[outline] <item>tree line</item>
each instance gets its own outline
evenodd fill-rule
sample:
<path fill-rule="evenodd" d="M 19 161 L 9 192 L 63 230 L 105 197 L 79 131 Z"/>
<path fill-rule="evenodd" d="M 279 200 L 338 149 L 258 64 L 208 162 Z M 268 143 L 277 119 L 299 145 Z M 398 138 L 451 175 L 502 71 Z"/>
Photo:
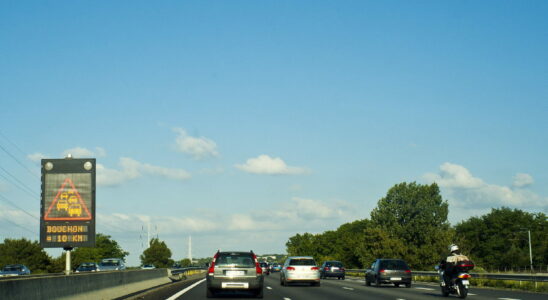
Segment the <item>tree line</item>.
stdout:
<path fill-rule="evenodd" d="M 327 260 L 337 260 L 342 262 L 349 268 L 368 268 L 376 258 L 404 258 L 414 270 L 432 270 L 442 257 L 448 255 L 448 245 L 455 243 L 476 263 L 476 270 L 495 270 L 529 265 L 529 251 L 528 230 L 531 234 L 533 265 L 545 267 L 548 263 L 548 221 L 545 213 L 531 213 L 504 207 L 492 209 L 490 213 L 477 217 L 472 217 L 452 227 L 448 221 L 449 204 L 442 198 L 438 184 L 422 185 L 415 182 L 409 183 L 404 182 L 391 187 L 384 198 L 380 199 L 368 218 L 344 224 L 335 230 L 329 230 L 318 234 L 304 233 L 295 235 L 289 238 L 286 245 L 288 255 L 311 255 L 319 262 Z"/>
<path fill-rule="evenodd" d="M 32 241 L 24 238 L 18 239 L 11 239 L 7 238 L 0 245 L 0 267 L 10 264 L 23 264 L 27 266 L 33 274 L 48 273 L 59 273 L 65 271 L 65 252 L 57 257 L 51 257 L 40 245 L 38 241 Z M 82 263 L 87 262 L 98 262 L 106 258 L 120 258 L 125 259 L 129 254 L 109 235 L 98 233 L 96 236 L 96 246 L 76 248 L 71 252 L 71 269 L 73 270 Z M 172 252 L 165 243 L 157 238 L 153 238 L 150 243 L 150 247 L 143 251 L 140 258 L 142 264 L 152 264 L 159 268 L 172 267 L 176 262 L 171 258 Z M 184 259 L 176 263 L 181 266 L 188 266 L 191 264 L 189 259 Z"/>

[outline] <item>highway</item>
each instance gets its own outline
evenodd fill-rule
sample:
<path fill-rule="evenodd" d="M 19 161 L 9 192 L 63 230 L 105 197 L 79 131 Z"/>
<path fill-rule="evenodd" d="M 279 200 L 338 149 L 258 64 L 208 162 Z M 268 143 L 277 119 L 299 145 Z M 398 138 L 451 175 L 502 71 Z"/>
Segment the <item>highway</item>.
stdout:
<path fill-rule="evenodd" d="M 414 283 L 411 288 L 401 287 L 397 288 L 392 285 L 384 285 L 379 288 L 365 286 L 362 278 L 349 278 L 345 280 L 327 279 L 322 280 L 320 287 L 313 287 L 306 285 L 283 286 L 279 285 L 279 272 L 265 277 L 264 300 L 306 300 L 310 299 L 329 300 L 337 299 L 346 300 L 370 299 L 391 300 L 455 299 L 460 299 L 454 296 L 442 297 L 436 284 L 432 283 Z M 198 279 L 167 286 L 143 296 L 138 297 L 138 299 L 167 299 L 171 300 L 196 299 L 206 299 L 205 279 Z M 515 291 L 476 288 L 471 287 L 468 299 L 481 300 L 493 299 L 502 300 L 542 300 L 547 299 L 547 295 Z M 242 293 L 227 293 L 218 295 L 217 299 L 253 299 L 253 296 Z"/>

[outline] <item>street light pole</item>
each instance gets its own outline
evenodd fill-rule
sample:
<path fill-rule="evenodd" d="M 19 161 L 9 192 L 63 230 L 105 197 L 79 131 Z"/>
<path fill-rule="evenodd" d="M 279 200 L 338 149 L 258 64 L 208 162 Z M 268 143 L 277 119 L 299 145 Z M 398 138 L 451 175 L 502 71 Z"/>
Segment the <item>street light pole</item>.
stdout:
<path fill-rule="evenodd" d="M 530 261 L 531 273 L 533 273 L 533 268 L 532 255 L 531 238 L 531 234 L 530 230 L 528 230 L 529 246 Z"/>

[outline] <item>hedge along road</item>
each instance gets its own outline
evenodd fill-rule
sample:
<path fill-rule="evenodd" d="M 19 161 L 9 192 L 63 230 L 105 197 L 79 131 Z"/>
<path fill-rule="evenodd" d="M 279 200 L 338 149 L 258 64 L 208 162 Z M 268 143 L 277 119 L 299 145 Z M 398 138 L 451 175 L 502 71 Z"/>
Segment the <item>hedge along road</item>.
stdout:
<path fill-rule="evenodd" d="M 329 279 L 321 280 L 321 287 L 313 287 L 303 284 L 296 284 L 292 286 L 280 286 L 279 279 L 279 273 L 275 273 L 269 276 L 265 276 L 265 280 L 264 299 L 271 300 L 306 300 L 311 299 L 330 300 L 334 299 L 353 300 L 373 299 L 408 300 L 440 299 L 441 295 L 438 284 L 430 283 L 413 283 L 411 288 L 401 287 L 397 288 L 392 285 L 383 285 L 379 288 L 373 286 L 369 287 L 365 286 L 363 278 L 349 277 L 345 280 Z M 471 287 L 469 295 L 472 299 L 523 300 L 547 300 L 548 294 L 531 293 L 518 291 L 502 290 Z M 163 295 L 162 299 L 206 299 L 206 284 L 204 279 L 193 282 L 194 286 L 190 287 L 189 284 L 168 296 Z M 240 293 L 226 293 L 219 295 L 219 299 L 250 299 L 254 297 L 250 294 Z M 448 299 L 459 299 L 451 295 Z M 175 295 L 176 297 L 170 298 Z"/>

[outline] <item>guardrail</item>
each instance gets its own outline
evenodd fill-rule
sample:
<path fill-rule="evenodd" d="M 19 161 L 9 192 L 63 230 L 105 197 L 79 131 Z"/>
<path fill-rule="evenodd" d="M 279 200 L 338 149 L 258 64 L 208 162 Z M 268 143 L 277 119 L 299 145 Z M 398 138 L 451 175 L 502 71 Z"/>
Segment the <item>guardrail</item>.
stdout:
<path fill-rule="evenodd" d="M 483 273 L 470 273 L 473 277 L 486 279 L 501 280 L 527 281 L 538 282 L 548 282 L 548 275 L 532 274 L 505 274 Z M 438 276 L 438 272 L 434 271 L 412 271 L 412 275 L 433 276 Z M 366 269 L 348 269 L 345 271 L 350 272 L 361 273 L 365 273 Z"/>
<path fill-rule="evenodd" d="M 186 277 L 194 274 L 201 273 L 206 269 L 202 267 L 184 267 L 186 268 L 182 268 L 168 269 L 168 277 L 173 281 L 179 281 L 185 279 L 186 279 Z"/>

